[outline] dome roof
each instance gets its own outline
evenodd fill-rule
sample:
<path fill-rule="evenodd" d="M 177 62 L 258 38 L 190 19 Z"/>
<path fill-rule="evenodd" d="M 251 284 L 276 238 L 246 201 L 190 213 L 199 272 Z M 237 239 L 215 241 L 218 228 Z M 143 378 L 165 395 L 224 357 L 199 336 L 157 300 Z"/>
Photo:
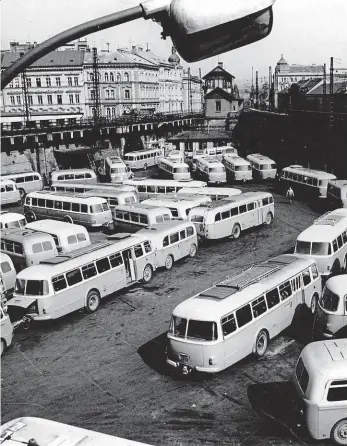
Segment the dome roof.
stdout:
<path fill-rule="evenodd" d="M 281 58 L 280 59 L 277 63 L 277 65 L 288 65 L 287 61 L 283 58 L 283 54 L 281 54 Z"/>
<path fill-rule="evenodd" d="M 176 50 L 176 49 L 173 45 L 172 49 L 172 53 L 168 59 L 168 62 L 176 64 L 179 64 L 180 62 L 180 57 L 177 55 Z"/>

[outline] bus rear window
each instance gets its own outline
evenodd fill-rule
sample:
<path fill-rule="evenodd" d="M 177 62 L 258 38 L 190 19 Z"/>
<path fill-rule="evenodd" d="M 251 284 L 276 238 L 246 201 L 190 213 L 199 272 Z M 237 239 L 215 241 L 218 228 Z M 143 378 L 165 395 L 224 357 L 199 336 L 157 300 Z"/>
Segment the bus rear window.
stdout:
<path fill-rule="evenodd" d="M 184 338 L 185 336 L 186 329 L 187 325 L 187 319 L 178 317 L 177 316 L 173 316 L 171 323 L 170 330 L 171 333 L 175 336 Z"/>
<path fill-rule="evenodd" d="M 187 338 L 192 339 L 196 339 L 208 341 L 212 341 L 218 339 L 217 329 L 217 325 L 215 322 L 190 320 L 188 324 Z"/>
<path fill-rule="evenodd" d="M 328 311 L 332 312 L 336 312 L 338 308 L 339 302 L 339 296 L 334 293 L 329 289 L 325 287 L 320 303 L 322 307 L 323 308 Z"/>
<path fill-rule="evenodd" d="M 296 369 L 296 377 L 299 385 L 303 393 L 305 394 L 307 389 L 309 380 L 309 376 L 307 371 L 302 360 L 302 358 L 300 358 L 297 364 Z"/>
<path fill-rule="evenodd" d="M 48 294 L 48 282 L 45 280 L 29 280 L 17 279 L 16 282 L 16 293 L 19 294 L 24 295 L 39 296 Z"/>
<path fill-rule="evenodd" d="M 330 243 L 324 242 L 312 242 L 312 252 L 311 250 L 312 255 L 320 255 L 322 256 L 331 254 L 331 247 Z"/>
<path fill-rule="evenodd" d="M 310 255 L 311 247 L 311 242 L 301 241 L 297 241 L 295 251 L 296 253 Z"/>

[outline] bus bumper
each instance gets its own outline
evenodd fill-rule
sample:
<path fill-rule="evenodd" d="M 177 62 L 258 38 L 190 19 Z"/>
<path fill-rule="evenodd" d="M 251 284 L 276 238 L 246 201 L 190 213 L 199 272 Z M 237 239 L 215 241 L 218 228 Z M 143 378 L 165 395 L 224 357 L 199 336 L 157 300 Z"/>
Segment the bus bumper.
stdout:
<path fill-rule="evenodd" d="M 194 368 L 188 365 L 183 364 L 177 361 L 170 360 L 169 358 L 166 358 L 166 362 L 171 366 L 179 370 L 183 375 L 187 375 L 191 373 L 194 370 L 199 372 L 210 373 L 216 373 L 220 371 L 222 369 L 219 367 L 204 367 L 198 366 L 194 367 Z"/>

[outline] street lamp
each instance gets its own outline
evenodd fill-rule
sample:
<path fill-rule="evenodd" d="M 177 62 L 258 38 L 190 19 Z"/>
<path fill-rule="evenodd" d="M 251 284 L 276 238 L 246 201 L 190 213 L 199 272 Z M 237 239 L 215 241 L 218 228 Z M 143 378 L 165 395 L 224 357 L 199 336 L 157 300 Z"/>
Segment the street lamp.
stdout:
<path fill-rule="evenodd" d="M 276 0 L 147 0 L 134 7 L 118 12 L 78 25 L 55 36 L 38 45 L 26 53 L 2 73 L 1 90 L 27 67 L 45 55 L 68 42 L 95 32 L 140 18 L 151 19 L 160 23 L 163 28 L 162 37 L 170 36 L 179 53 L 188 62 L 198 61 L 257 41 L 265 37 L 271 32 L 273 20 L 272 6 Z"/>

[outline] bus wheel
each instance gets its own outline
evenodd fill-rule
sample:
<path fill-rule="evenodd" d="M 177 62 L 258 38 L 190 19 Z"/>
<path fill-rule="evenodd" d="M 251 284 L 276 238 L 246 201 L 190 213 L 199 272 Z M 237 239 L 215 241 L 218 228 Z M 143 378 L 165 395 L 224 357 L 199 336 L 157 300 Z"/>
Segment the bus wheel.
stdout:
<path fill-rule="evenodd" d="M 344 258 L 343 267 L 343 269 L 346 273 L 347 271 L 347 253 Z"/>
<path fill-rule="evenodd" d="M 165 267 L 167 270 L 171 270 L 173 266 L 173 259 L 172 255 L 168 255 L 165 260 Z"/>
<path fill-rule="evenodd" d="M 239 224 L 235 224 L 232 230 L 232 235 L 234 239 L 238 239 L 241 233 L 241 229 Z"/>
<path fill-rule="evenodd" d="M 144 269 L 143 272 L 143 281 L 146 283 L 150 282 L 150 281 L 152 278 L 153 274 L 153 270 L 151 265 L 149 264 L 147 264 Z"/>
<path fill-rule="evenodd" d="M 331 271 L 331 275 L 335 275 L 338 274 L 341 270 L 340 263 L 338 259 L 336 259 L 332 267 Z"/>
<path fill-rule="evenodd" d="M 316 312 L 318 301 L 318 296 L 316 294 L 312 297 L 311 301 L 310 310 L 311 308 L 311 313 L 314 315 Z"/>
<path fill-rule="evenodd" d="M 100 297 L 99 293 L 95 290 L 91 290 L 88 294 L 87 296 L 85 308 L 86 312 L 90 314 L 95 312 L 99 308 L 100 302 Z"/>
<path fill-rule="evenodd" d="M 272 222 L 273 218 L 271 212 L 268 212 L 267 216 L 266 214 L 265 222 L 264 222 L 266 226 L 270 226 Z"/>
<path fill-rule="evenodd" d="M 196 256 L 197 252 L 197 248 L 195 244 L 193 243 L 190 248 L 189 254 L 190 258 L 191 256 L 192 258 Z"/>
<path fill-rule="evenodd" d="M 2 338 L 1 340 L 1 348 L 0 346 L 1 350 L 1 357 L 4 353 L 6 348 L 6 344 L 4 340 Z"/>
<path fill-rule="evenodd" d="M 268 335 L 266 331 L 265 330 L 261 330 L 258 335 L 256 340 L 255 349 L 255 355 L 260 358 L 260 357 L 264 356 L 265 353 L 267 349 L 268 343 Z"/>
<path fill-rule="evenodd" d="M 27 214 L 27 218 L 29 222 L 37 221 L 36 220 L 36 215 L 34 211 L 30 210 Z"/>
<path fill-rule="evenodd" d="M 63 220 L 64 222 L 71 223 L 72 225 L 73 221 L 73 218 L 72 220 L 71 216 L 68 215 L 64 217 Z"/>
<path fill-rule="evenodd" d="M 347 419 L 343 419 L 339 421 L 333 426 L 333 427 L 331 431 L 330 437 L 333 443 L 339 445 L 347 445 Z"/>
<path fill-rule="evenodd" d="M 24 199 L 26 195 L 26 193 L 24 189 L 22 188 L 20 188 L 19 191 L 21 200 L 25 200 Z"/>

